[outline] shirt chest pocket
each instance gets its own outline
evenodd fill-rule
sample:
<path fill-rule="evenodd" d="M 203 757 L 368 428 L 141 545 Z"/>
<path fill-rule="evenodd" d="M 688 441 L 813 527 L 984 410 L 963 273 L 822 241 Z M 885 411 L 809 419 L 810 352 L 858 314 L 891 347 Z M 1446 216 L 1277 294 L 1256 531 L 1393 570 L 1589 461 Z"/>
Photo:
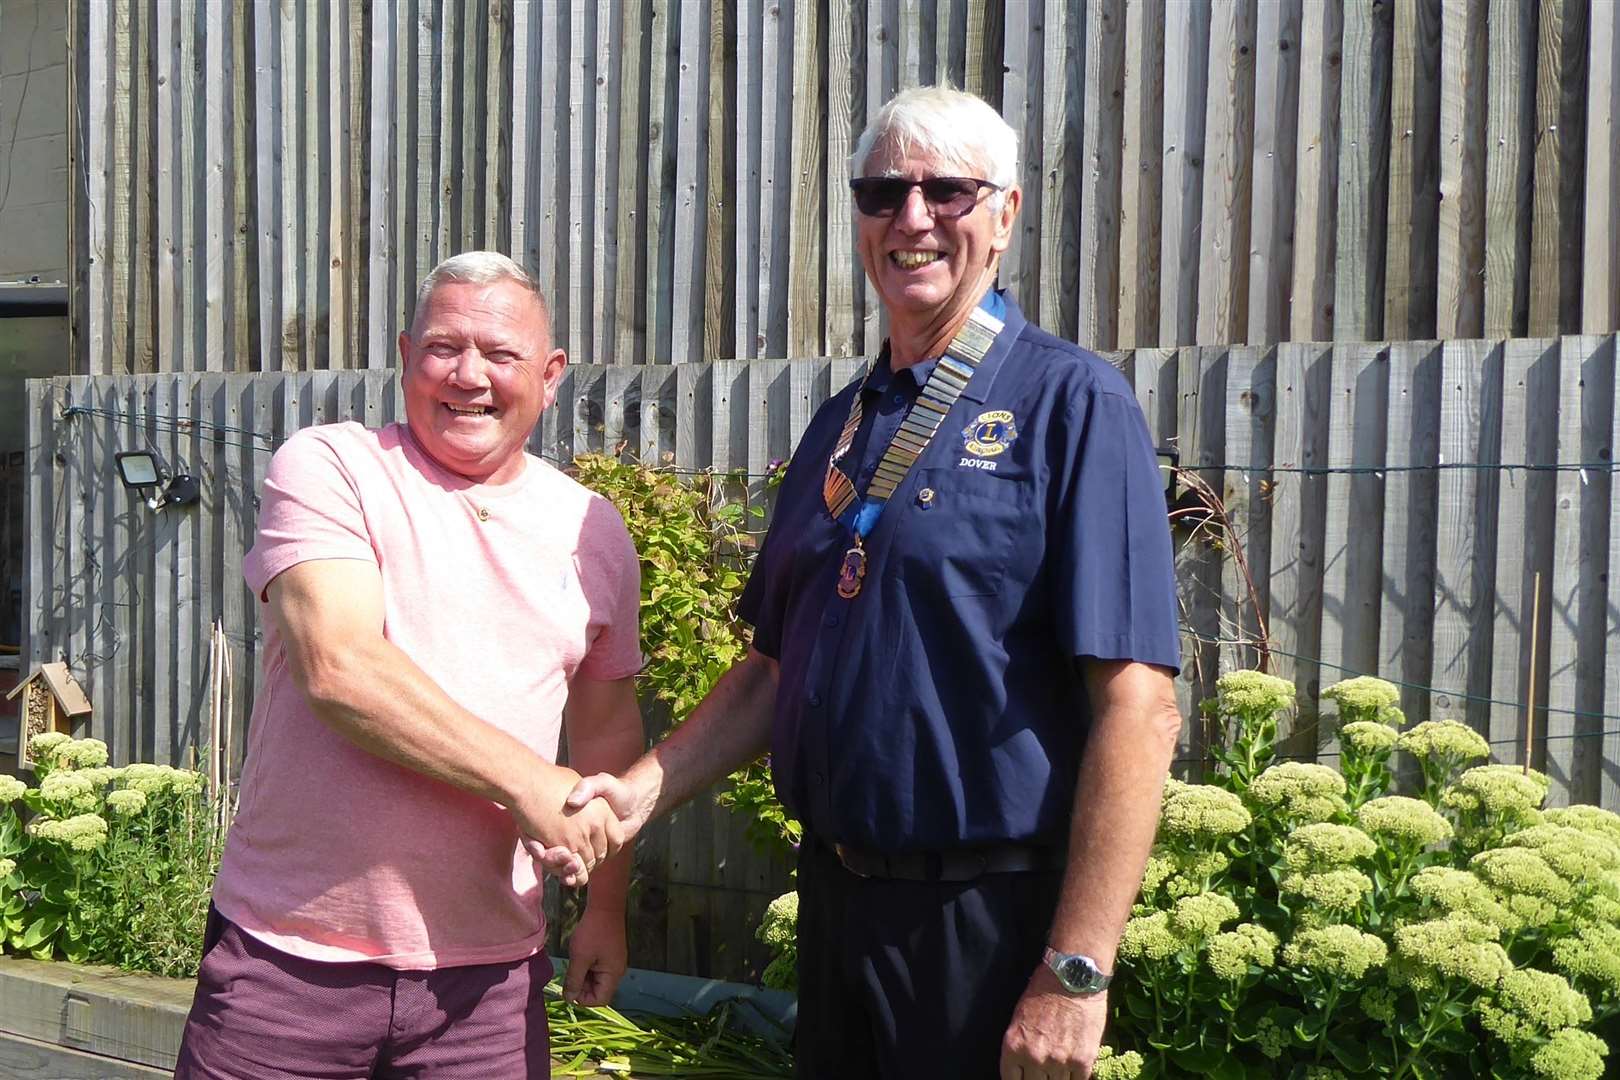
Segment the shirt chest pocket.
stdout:
<path fill-rule="evenodd" d="M 1022 533 L 1035 525 L 1030 508 L 1031 484 L 975 470 L 940 467 L 919 470 L 918 484 L 904 507 L 905 514 L 895 539 L 890 565 L 897 567 L 910 589 L 939 592 L 951 597 L 988 596 L 999 592 Z"/>

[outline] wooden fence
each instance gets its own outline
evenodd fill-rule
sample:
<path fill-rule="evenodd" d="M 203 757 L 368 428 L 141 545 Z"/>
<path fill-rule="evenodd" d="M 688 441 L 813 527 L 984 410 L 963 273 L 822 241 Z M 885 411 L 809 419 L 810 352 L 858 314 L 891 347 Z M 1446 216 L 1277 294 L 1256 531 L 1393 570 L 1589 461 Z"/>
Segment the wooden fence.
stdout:
<path fill-rule="evenodd" d="M 1270 634 L 1273 670 L 1296 681 L 1302 702 L 1287 750 L 1306 758 L 1335 752 L 1330 723 L 1317 727 L 1316 691 L 1346 675 L 1372 672 L 1403 683 L 1403 705 L 1412 720 L 1454 715 L 1488 736 L 1498 760 L 1523 761 L 1532 639 L 1535 643 L 1533 762 L 1553 776 L 1554 798 L 1620 807 L 1620 673 L 1607 652 L 1620 635 L 1620 492 L 1614 491 L 1613 454 L 1620 441 L 1615 337 L 1145 349 L 1112 355 L 1133 383 L 1155 438 L 1220 492 L 1241 543 Z M 95 734 L 111 743 L 115 760 L 184 760 L 196 750 L 208 710 L 207 635 L 217 619 L 236 648 L 233 695 L 245 731 L 260 635 L 257 605 L 239 576 L 270 451 L 291 430 L 350 417 L 375 426 L 404 416 L 391 370 L 244 375 L 192 373 L 30 381 L 25 663 L 65 658 L 96 703 Z M 615 450 L 678 467 L 761 472 L 789 454 L 814 409 L 861 369 L 854 359 L 569 367 L 556 408 L 545 415 L 530 448 L 561 463 L 583 452 Z M 682 972 L 739 976 L 761 957 L 748 935 L 761 908 L 784 884 L 784 869 L 754 857 L 729 815 L 701 802 L 642 846 L 635 964 Z M 1180 555 L 1188 667 L 1177 684 L 1190 718 L 1218 671 L 1256 663 L 1256 650 L 1199 640 L 1252 636 L 1257 624 L 1237 562 L 1184 537 Z M 201 478 L 201 504 L 154 514 L 118 484 L 111 454 L 148 445 Z M 1196 771 L 1203 735 L 1189 722 L 1181 771 Z"/>
<path fill-rule="evenodd" d="M 564 0 L 75 0 L 72 30 L 75 372 L 95 375 L 171 371 L 261 371 L 388 366 L 418 277 L 442 256 L 478 246 L 506 250 L 539 273 L 553 296 L 558 335 L 575 361 L 614 364 L 874 353 L 883 321 L 853 253 L 846 159 L 872 108 L 903 86 L 947 80 L 986 96 L 1021 133 L 1025 212 L 1002 276 L 1047 329 L 1099 348 L 1609 333 L 1620 328 L 1620 32 L 1611 0 Z"/>

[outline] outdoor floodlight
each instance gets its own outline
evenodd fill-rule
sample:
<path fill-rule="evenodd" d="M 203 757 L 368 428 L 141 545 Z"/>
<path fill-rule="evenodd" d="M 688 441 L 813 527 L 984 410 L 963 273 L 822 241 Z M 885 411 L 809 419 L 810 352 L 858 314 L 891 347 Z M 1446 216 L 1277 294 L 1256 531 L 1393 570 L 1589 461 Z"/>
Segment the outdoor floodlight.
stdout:
<path fill-rule="evenodd" d="M 146 492 L 145 501 L 149 509 L 155 511 L 169 505 L 186 505 L 197 501 L 200 494 L 198 482 L 192 475 L 183 472 L 170 474 L 161 457 L 153 451 L 116 452 L 115 461 L 121 481 L 125 487 L 137 492 Z"/>

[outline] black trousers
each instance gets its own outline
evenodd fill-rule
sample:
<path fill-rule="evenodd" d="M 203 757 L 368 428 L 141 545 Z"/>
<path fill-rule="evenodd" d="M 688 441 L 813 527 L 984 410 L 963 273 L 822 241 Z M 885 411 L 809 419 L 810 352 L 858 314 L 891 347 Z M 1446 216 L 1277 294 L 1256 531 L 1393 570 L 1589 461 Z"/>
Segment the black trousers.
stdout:
<path fill-rule="evenodd" d="M 845 869 L 830 849 L 808 839 L 800 848 L 798 887 L 800 897 L 798 933 L 799 999 L 795 1040 L 795 1076 L 801 1080 L 996 1080 L 1001 1043 L 1013 1009 L 1041 959 L 1062 881 L 1059 872 L 985 875 L 969 883 L 937 883 L 861 878 Z"/>

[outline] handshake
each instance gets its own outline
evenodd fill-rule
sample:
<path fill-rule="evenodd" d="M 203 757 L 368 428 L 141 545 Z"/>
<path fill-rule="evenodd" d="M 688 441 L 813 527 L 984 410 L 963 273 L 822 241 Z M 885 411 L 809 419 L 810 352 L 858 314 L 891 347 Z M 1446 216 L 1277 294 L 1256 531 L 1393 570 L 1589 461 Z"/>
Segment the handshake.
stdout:
<path fill-rule="evenodd" d="M 605 773 L 579 778 L 569 770 L 560 770 L 565 777 L 577 779 L 559 807 L 555 801 L 556 784 L 548 784 L 550 798 L 540 797 L 543 807 L 538 813 L 518 814 L 524 845 L 542 869 L 573 889 L 587 885 L 590 872 L 632 842 L 651 815 L 656 801 L 656 792 L 636 784 L 632 779 Z"/>

